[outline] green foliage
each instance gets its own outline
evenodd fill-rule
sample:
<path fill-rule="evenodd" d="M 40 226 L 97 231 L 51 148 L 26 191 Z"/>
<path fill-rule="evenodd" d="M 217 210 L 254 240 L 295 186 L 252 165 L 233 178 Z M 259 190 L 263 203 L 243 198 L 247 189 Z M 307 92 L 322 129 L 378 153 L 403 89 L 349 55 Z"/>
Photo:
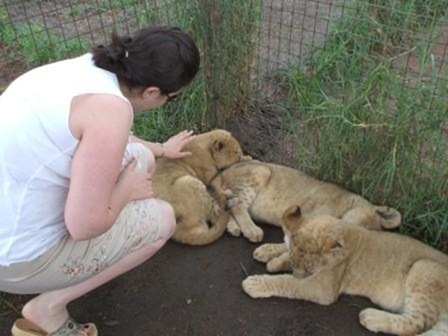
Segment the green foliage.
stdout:
<path fill-rule="evenodd" d="M 224 127 L 233 113 L 238 110 L 245 109 L 249 101 L 251 82 L 251 69 L 254 59 L 255 41 L 255 34 L 258 30 L 260 2 L 255 0 L 250 0 L 242 2 L 237 0 L 219 1 L 200 0 L 199 2 L 205 10 L 202 18 L 203 36 L 205 36 L 204 47 L 203 68 L 208 71 L 204 74 L 207 85 L 213 114 L 213 123 L 218 126 Z"/>
<path fill-rule="evenodd" d="M 402 43 L 410 38 L 416 30 L 429 26 L 439 17 L 446 14 L 446 3 L 442 0 L 370 0 L 365 2 L 357 0 L 355 16 L 361 14 L 361 16 L 357 16 L 358 19 L 365 18 L 367 13 L 370 21 L 375 22 L 379 31 L 387 40 L 382 41 L 386 47 L 390 44 Z"/>
<path fill-rule="evenodd" d="M 7 14 L 2 6 L 1 8 L 0 6 L 0 41 L 3 42 L 7 42 L 12 41 L 14 37 L 14 33 L 12 28 L 10 24 L 8 22 Z"/>
<path fill-rule="evenodd" d="M 419 55 L 421 74 L 413 79 L 412 88 L 405 86 L 394 61 L 396 57 L 389 54 L 393 51 L 377 48 L 386 40 L 391 40 L 394 30 L 389 28 L 389 36 L 376 18 L 372 19 L 372 9 L 361 5 L 354 8 L 353 17 L 342 18 L 337 22 L 323 47 L 315 52 L 310 62 L 293 66 L 286 72 L 290 85 L 290 98 L 298 104 L 296 114 L 290 118 L 300 120 L 303 143 L 298 147 L 297 158 L 306 172 L 326 180 L 337 182 L 379 204 L 385 204 L 399 208 L 404 215 L 405 221 L 403 232 L 420 237 L 433 245 L 441 244 L 448 225 L 447 219 L 448 207 L 448 137 L 446 131 L 448 117 L 447 96 L 447 74 L 438 74 L 445 80 L 437 80 L 435 71 L 424 71 L 432 66 L 433 55 L 428 55 L 431 41 L 421 48 L 414 48 Z M 408 20 L 410 2 L 403 2 L 399 10 L 389 10 L 388 15 L 395 18 L 396 24 Z M 409 31 L 406 44 L 417 45 Z M 300 129 L 298 124 L 291 128 Z"/>
<path fill-rule="evenodd" d="M 0 32 L 2 40 L 17 49 L 26 61 L 29 66 L 36 66 L 51 61 L 74 55 L 79 54 L 86 50 L 88 42 L 80 39 L 75 39 L 67 40 L 35 23 L 30 23 L 19 26 L 15 32 L 9 24 L 1 28 Z"/>
<path fill-rule="evenodd" d="M 167 103 L 163 107 L 142 113 L 135 116 L 133 131 L 136 135 L 148 140 L 161 142 L 166 141 L 169 137 L 182 130 L 193 130 L 198 132 L 206 128 L 207 120 L 207 106 L 203 103 L 205 99 L 205 94 L 204 83 L 200 78 L 196 78 L 182 93 L 181 98 L 174 102 Z"/>

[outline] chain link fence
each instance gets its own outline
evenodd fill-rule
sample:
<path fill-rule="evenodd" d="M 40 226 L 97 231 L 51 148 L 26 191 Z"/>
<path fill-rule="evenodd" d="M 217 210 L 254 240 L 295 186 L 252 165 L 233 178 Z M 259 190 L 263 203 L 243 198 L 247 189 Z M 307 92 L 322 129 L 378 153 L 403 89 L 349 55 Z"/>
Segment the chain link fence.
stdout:
<path fill-rule="evenodd" d="M 392 65 L 397 68 L 403 84 L 412 86 L 423 70 L 428 76 L 433 75 L 436 81 L 446 81 L 448 34 L 446 14 L 448 3 L 444 0 L 413 0 L 409 1 L 373 0 L 250 0 L 253 16 L 241 20 L 241 12 L 244 5 L 235 1 L 201 0 L 190 1 L 188 5 L 178 0 L 102 0 L 88 1 L 80 0 L 70 1 L 34 0 L 2 0 L 0 4 L 2 48 L 2 90 L 8 82 L 8 72 L 20 72 L 34 66 L 65 57 L 74 56 L 86 51 L 91 46 L 105 43 L 113 30 L 126 34 L 145 24 L 170 24 L 187 26 L 190 30 L 195 28 L 191 21 L 203 21 L 204 27 L 192 32 L 202 41 L 212 38 L 217 40 L 215 44 L 226 41 L 215 33 L 227 34 L 221 25 L 225 19 L 222 15 L 236 17 L 231 33 L 238 35 L 248 32 L 246 26 L 253 25 L 245 44 L 256 49 L 251 55 L 251 77 L 257 81 L 259 87 L 271 88 L 265 80 L 278 71 L 287 68 L 291 63 L 304 62 L 310 59 L 314 51 L 325 43 L 335 24 L 342 17 L 359 24 L 367 20 L 377 23 L 372 28 L 378 30 L 377 48 L 382 56 L 386 54 L 394 59 Z M 357 16 L 356 3 L 367 5 L 371 11 L 369 17 Z M 422 57 L 431 57 L 429 68 L 422 69 Z M 219 52 L 225 52 L 228 45 L 218 45 Z M 18 50 L 12 50 L 8 43 L 18 44 Z M 229 41 L 238 40 L 239 36 L 230 36 Z M 191 17 L 180 17 L 187 12 Z M 430 28 L 422 32 L 421 27 Z"/>

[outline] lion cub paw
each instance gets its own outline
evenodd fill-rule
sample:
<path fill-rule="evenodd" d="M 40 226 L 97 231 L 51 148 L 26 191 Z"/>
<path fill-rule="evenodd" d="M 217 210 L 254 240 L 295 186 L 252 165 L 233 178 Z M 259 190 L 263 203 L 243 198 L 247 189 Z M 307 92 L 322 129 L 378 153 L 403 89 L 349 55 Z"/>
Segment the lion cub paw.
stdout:
<path fill-rule="evenodd" d="M 253 298 L 261 298 L 268 297 L 272 295 L 269 290 L 265 283 L 265 279 L 266 275 L 253 275 L 255 276 L 250 276 L 243 280 L 242 285 L 243 290 L 250 296 Z"/>
<path fill-rule="evenodd" d="M 227 224 L 227 230 L 231 235 L 236 237 L 240 236 L 241 232 L 240 228 L 235 220 L 231 217 Z"/>
<path fill-rule="evenodd" d="M 390 320 L 388 317 L 389 313 L 376 309 L 372 308 L 368 308 L 363 310 L 359 313 L 359 320 L 362 325 L 369 330 L 376 333 L 381 332 L 388 332 L 390 329 Z"/>
<path fill-rule="evenodd" d="M 244 236 L 250 241 L 256 243 L 256 242 L 260 242 L 263 240 L 264 234 L 263 230 L 257 226 L 254 225 L 250 227 L 243 227 L 242 230 Z"/>
<path fill-rule="evenodd" d="M 273 244 L 267 243 L 269 244 L 264 244 L 256 248 L 253 253 L 253 258 L 258 261 L 262 262 L 267 263 L 273 259 L 281 255 L 285 252 L 285 249 L 283 244 Z"/>
<path fill-rule="evenodd" d="M 290 255 L 286 252 L 281 255 L 272 259 L 267 263 L 266 268 L 268 272 L 273 273 L 289 271 L 291 270 L 291 266 L 289 256 Z"/>
<path fill-rule="evenodd" d="M 398 227 L 401 223 L 401 215 L 399 211 L 393 208 L 391 208 L 387 206 L 377 206 L 375 210 L 379 217 L 380 216 L 383 220 L 383 225 L 382 223 L 383 228 L 388 229 L 392 229 Z"/>

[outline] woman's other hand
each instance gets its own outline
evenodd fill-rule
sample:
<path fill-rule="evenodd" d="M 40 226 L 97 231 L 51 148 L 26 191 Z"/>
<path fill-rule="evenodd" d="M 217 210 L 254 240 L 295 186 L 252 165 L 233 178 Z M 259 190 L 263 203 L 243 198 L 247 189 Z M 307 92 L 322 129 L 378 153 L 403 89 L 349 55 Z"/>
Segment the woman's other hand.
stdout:
<path fill-rule="evenodd" d="M 152 185 L 151 174 L 147 172 L 139 172 L 137 168 L 138 161 L 134 157 L 129 163 L 123 170 L 120 174 L 117 183 L 117 187 L 122 188 L 128 197 L 129 201 L 138 200 L 149 198 L 154 196 Z"/>

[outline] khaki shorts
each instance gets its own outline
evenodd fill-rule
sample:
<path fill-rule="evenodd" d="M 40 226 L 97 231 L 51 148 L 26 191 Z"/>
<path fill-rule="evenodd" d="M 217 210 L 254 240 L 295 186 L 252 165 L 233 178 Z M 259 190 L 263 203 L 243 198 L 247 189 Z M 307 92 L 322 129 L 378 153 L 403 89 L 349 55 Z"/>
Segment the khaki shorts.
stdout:
<path fill-rule="evenodd" d="M 159 240 L 159 226 L 164 224 L 158 199 L 148 199 L 130 202 L 122 211 L 111 229 L 103 234 L 90 240 L 80 241 L 75 241 L 67 235 L 64 239 L 38 258 L 32 261 L 13 264 L 7 267 L 0 266 L 0 291 L 19 294 L 36 294 L 67 287 L 79 283 L 104 269 L 135 250 Z M 124 165 L 134 156 L 139 160 L 138 169 L 148 169 L 149 150 L 141 144 L 131 143 L 127 147 Z"/>

